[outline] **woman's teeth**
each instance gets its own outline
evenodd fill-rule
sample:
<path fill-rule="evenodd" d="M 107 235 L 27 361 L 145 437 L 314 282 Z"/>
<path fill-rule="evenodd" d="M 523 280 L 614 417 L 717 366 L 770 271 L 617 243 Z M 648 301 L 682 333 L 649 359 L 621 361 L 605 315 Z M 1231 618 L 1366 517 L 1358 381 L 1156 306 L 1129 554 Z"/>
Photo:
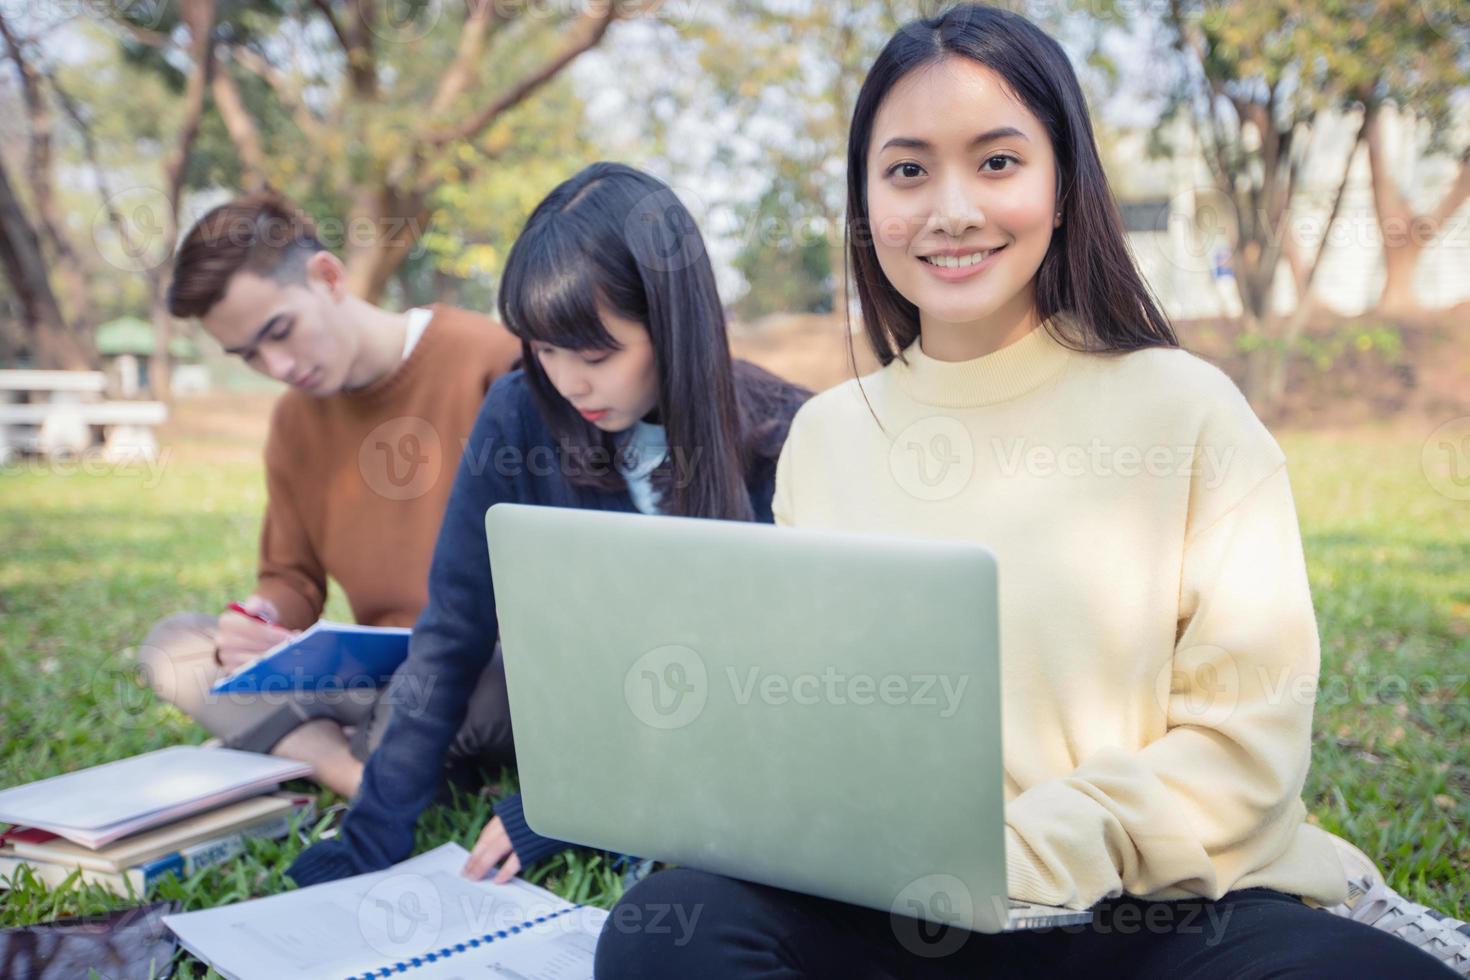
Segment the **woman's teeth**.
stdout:
<path fill-rule="evenodd" d="M 933 265 L 944 268 L 963 268 L 975 265 L 983 261 L 995 252 L 1001 250 L 999 248 L 975 253 L 963 256 L 923 256 L 923 260 Z"/>

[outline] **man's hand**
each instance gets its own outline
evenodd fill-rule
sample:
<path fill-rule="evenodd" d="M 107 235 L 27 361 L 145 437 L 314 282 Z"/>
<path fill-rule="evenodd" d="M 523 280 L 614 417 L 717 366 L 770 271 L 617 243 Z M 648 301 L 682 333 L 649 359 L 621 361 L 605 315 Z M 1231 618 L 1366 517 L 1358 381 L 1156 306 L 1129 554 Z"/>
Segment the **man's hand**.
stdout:
<path fill-rule="evenodd" d="M 225 611 L 218 620 L 217 657 L 221 666 L 230 673 L 253 661 L 265 652 L 295 634 L 291 631 L 279 626 L 261 622 L 234 611 Z M 273 604 L 260 596 L 252 595 L 240 604 L 247 609 L 274 622 L 279 616 Z"/>
<path fill-rule="evenodd" d="M 504 884 L 518 873 L 521 868 L 519 857 L 515 854 L 502 821 L 496 815 L 483 829 L 462 872 L 463 876 L 471 880 L 481 880 L 491 868 L 500 865 L 494 879 L 495 884 Z"/>

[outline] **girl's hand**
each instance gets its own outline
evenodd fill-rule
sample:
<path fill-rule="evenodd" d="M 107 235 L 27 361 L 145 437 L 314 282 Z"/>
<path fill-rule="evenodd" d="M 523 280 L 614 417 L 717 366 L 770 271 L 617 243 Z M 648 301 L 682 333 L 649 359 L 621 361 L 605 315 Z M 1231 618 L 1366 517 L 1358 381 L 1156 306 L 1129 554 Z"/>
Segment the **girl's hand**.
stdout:
<path fill-rule="evenodd" d="M 463 877 L 473 880 L 481 880 L 491 868 L 500 865 L 494 879 L 495 884 L 504 884 L 518 873 L 521 868 L 520 860 L 514 852 L 503 823 L 499 817 L 495 815 L 483 829 L 462 872 Z"/>
<path fill-rule="evenodd" d="M 216 658 L 225 671 L 232 672 L 253 661 L 266 651 L 295 634 L 291 631 L 271 623 L 264 623 L 234 611 L 227 611 L 219 617 Z M 269 600 L 253 595 L 240 604 L 252 612 L 273 621 L 278 618 L 278 612 Z"/>

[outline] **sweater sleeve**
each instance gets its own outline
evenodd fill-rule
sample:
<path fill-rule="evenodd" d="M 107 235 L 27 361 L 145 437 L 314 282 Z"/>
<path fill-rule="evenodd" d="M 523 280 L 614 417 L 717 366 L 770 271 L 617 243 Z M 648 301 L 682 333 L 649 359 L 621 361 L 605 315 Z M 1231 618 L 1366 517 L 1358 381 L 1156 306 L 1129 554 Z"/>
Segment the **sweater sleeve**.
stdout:
<path fill-rule="evenodd" d="M 795 514 L 793 460 L 799 457 L 798 438 L 803 416 L 799 409 L 791 423 L 775 467 L 774 484 L 771 507 L 774 523 L 780 526 L 792 526 L 796 524 Z"/>
<path fill-rule="evenodd" d="M 1066 776 L 1036 784 L 1011 801 L 1006 810 L 1008 885 L 1013 898 L 1082 908 L 1118 893 L 1221 896 L 1243 876 L 1264 866 L 1286 851 L 1306 815 L 1300 796 L 1309 764 L 1311 724 L 1319 663 L 1319 640 L 1294 504 L 1284 463 L 1279 463 L 1224 513 L 1186 535 L 1180 584 L 1179 625 L 1173 656 L 1154 687 L 1166 716 L 1166 733 L 1139 751 L 1103 750 Z"/>
<path fill-rule="evenodd" d="M 447 747 L 466 716 L 468 699 L 480 674 L 491 659 L 498 629 L 484 520 L 487 509 L 496 502 L 517 499 L 514 483 L 491 463 L 493 452 L 503 444 L 501 422 L 515 412 L 505 385 L 495 385 L 484 402 L 462 457 L 437 541 L 430 570 L 428 603 L 413 629 L 408 658 L 394 676 L 388 692 L 394 710 L 382 740 L 366 765 L 359 794 L 343 823 L 339 838 L 307 849 L 288 872 L 294 879 L 298 871 L 314 880 L 380 870 L 410 855 L 417 818 L 435 796 Z"/>
<path fill-rule="evenodd" d="M 267 506 L 261 531 L 256 592 L 273 603 L 280 615 L 282 625 L 294 629 L 304 629 L 319 619 L 325 604 L 327 588 L 327 574 L 307 532 L 289 476 L 295 465 L 286 442 L 286 430 L 290 427 L 285 419 L 283 406 L 279 405 L 273 414 L 265 455 L 267 490 Z"/>
<path fill-rule="evenodd" d="M 516 793 L 503 799 L 494 805 L 494 812 L 502 821 L 513 850 L 524 868 L 573 846 L 569 843 L 540 835 L 529 828 L 523 813 L 521 794 Z"/>

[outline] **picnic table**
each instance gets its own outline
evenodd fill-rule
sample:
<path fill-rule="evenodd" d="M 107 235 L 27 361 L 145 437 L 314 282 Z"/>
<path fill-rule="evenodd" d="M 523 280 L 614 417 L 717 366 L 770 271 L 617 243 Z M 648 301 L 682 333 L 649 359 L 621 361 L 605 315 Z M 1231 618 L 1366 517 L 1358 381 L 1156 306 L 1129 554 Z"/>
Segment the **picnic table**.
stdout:
<path fill-rule="evenodd" d="M 102 371 L 0 370 L 0 462 L 5 462 L 22 450 L 49 456 L 79 455 L 93 449 L 101 432 L 104 456 L 121 461 L 153 459 L 159 450 L 153 429 L 167 420 L 167 405 L 154 401 L 106 400 L 107 380 Z"/>

